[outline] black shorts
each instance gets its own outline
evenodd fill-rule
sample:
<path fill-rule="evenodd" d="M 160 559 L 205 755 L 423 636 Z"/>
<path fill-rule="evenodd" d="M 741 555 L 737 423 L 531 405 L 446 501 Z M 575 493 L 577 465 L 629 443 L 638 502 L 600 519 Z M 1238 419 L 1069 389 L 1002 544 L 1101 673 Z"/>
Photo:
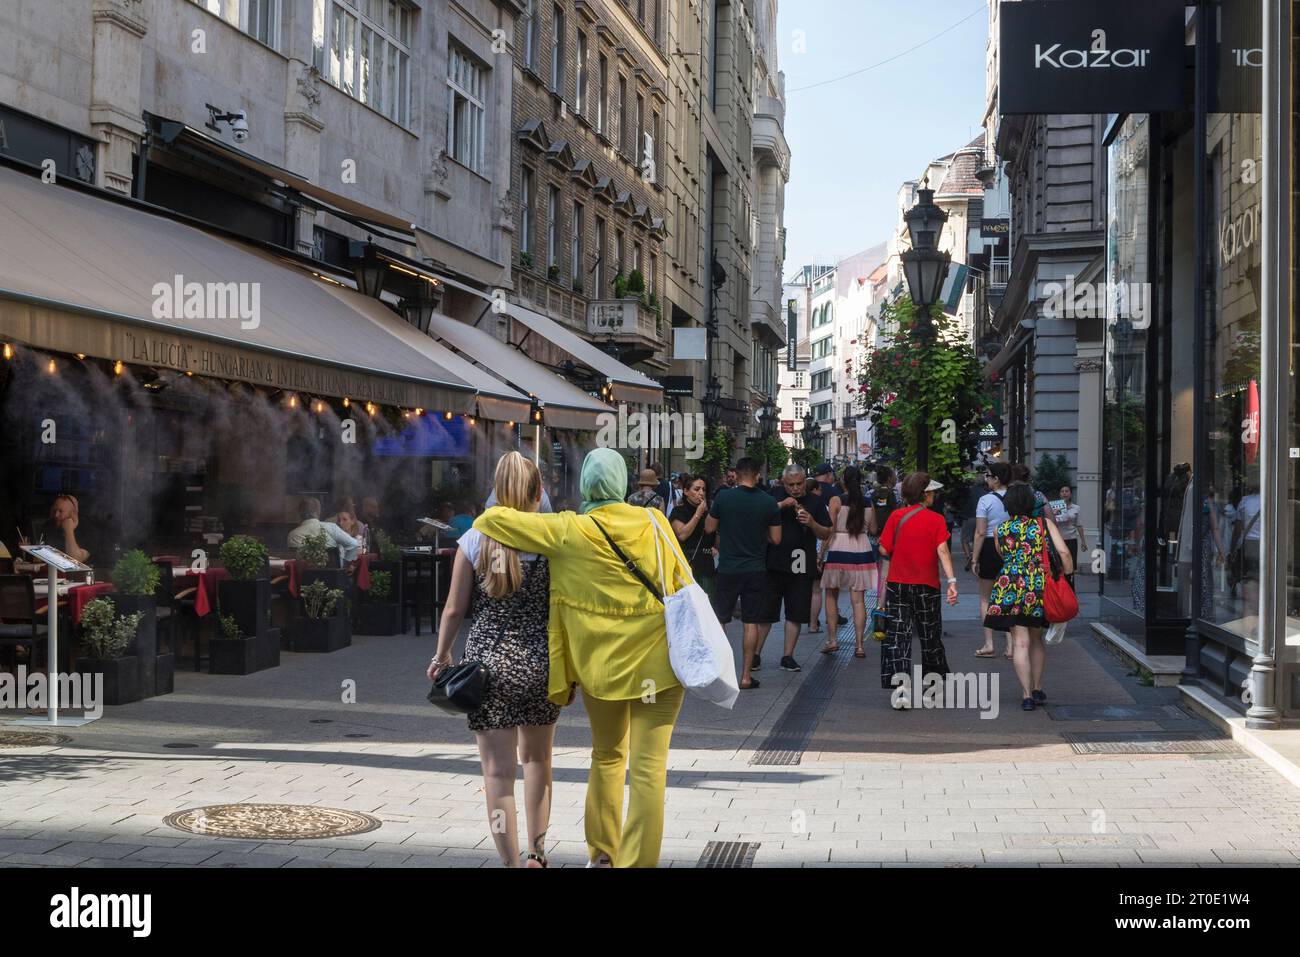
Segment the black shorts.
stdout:
<path fill-rule="evenodd" d="M 982 580 L 989 581 L 995 581 L 1000 577 L 1003 564 L 1002 558 L 998 552 L 994 539 L 986 537 L 977 560 L 978 577 Z"/>
<path fill-rule="evenodd" d="M 785 621 L 801 624 L 808 624 L 811 620 L 811 607 L 813 592 L 818 583 L 810 575 L 784 572 L 770 572 L 771 577 L 769 617 L 765 620 L 773 622 L 780 620 L 783 607 Z"/>
<path fill-rule="evenodd" d="M 718 573 L 713 598 L 713 608 L 720 622 L 725 624 L 731 621 L 737 598 L 741 599 L 741 623 L 750 624 L 770 623 L 776 619 L 771 616 L 771 596 L 773 589 L 773 576 L 767 571 L 734 574 Z"/>

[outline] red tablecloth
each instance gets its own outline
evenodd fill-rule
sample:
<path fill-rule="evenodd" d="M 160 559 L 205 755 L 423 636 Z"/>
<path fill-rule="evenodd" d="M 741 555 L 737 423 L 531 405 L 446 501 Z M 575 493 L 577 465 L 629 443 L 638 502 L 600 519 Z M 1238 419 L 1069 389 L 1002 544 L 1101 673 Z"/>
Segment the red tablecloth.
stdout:
<path fill-rule="evenodd" d="M 226 569 L 218 567 L 209 567 L 206 571 L 200 572 L 189 571 L 182 575 L 176 575 L 174 581 L 174 589 L 177 593 L 188 587 L 197 588 L 194 596 L 196 616 L 205 617 L 217 604 L 218 582 L 230 579 L 230 574 Z"/>
<path fill-rule="evenodd" d="M 376 561 L 379 557 L 377 553 L 367 553 L 359 556 L 353 564 L 352 572 L 356 586 L 363 591 L 370 590 L 370 575 L 369 566 L 371 561 Z M 292 559 L 285 562 L 285 570 L 288 576 L 288 591 L 294 598 L 299 597 L 301 580 L 307 568 L 306 564 L 300 560 Z"/>
<path fill-rule="evenodd" d="M 114 591 L 114 586 L 110 583 L 105 582 L 91 585 L 82 584 L 70 586 L 65 595 L 58 598 L 58 606 L 68 608 L 74 624 L 79 623 L 85 605 L 95 598 L 101 597 Z M 48 602 L 43 595 L 37 599 L 35 611 L 38 616 L 44 616 L 48 610 Z"/>
<path fill-rule="evenodd" d="M 368 591 L 370 587 L 370 577 L 369 566 L 372 556 L 370 553 L 360 554 L 356 561 L 355 566 L 355 575 L 354 580 L 359 590 Z"/>

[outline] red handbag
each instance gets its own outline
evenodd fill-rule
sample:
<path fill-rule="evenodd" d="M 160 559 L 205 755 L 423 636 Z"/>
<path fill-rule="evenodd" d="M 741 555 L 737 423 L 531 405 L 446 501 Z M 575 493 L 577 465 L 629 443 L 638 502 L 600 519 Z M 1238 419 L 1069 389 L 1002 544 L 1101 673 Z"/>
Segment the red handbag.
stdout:
<path fill-rule="evenodd" d="M 1050 537 L 1044 522 L 1040 518 L 1039 522 L 1043 537 L 1042 561 L 1044 572 L 1043 605 L 1046 620 L 1053 624 L 1067 622 L 1078 616 L 1079 606 L 1077 597 L 1064 575 L 1055 570 L 1052 565 L 1048 548 Z"/>

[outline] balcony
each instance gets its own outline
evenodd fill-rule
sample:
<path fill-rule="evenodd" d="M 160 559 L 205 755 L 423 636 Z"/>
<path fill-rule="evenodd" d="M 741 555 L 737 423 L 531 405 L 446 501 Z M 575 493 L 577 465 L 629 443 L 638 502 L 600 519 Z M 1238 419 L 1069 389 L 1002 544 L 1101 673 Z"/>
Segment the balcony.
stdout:
<path fill-rule="evenodd" d="M 585 300 L 581 296 L 566 289 L 559 284 L 545 279 L 522 268 L 517 268 L 515 272 L 517 292 L 525 304 L 575 330 L 584 332 L 583 317 Z"/>
<path fill-rule="evenodd" d="M 753 331 L 765 345 L 775 350 L 786 347 L 787 329 L 785 318 L 771 303 L 764 300 L 755 299 L 751 301 L 750 324 Z"/>
<path fill-rule="evenodd" d="M 755 112 L 751 134 L 755 158 L 759 165 L 770 165 L 778 167 L 787 181 L 789 177 L 790 149 L 783 130 L 785 107 L 781 100 L 771 97 L 759 96 L 755 104 Z"/>
<path fill-rule="evenodd" d="M 670 360 L 666 348 L 667 342 L 663 319 L 638 299 L 625 299 L 591 301 L 587 307 L 587 337 L 599 346 L 608 343 L 618 347 L 620 360 L 626 362 L 643 362 L 667 369 Z"/>
<path fill-rule="evenodd" d="M 1004 257 L 997 257 L 990 260 L 989 277 L 990 292 L 998 294 L 1004 291 L 1009 281 L 1011 269 L 1009 259 Z"/>

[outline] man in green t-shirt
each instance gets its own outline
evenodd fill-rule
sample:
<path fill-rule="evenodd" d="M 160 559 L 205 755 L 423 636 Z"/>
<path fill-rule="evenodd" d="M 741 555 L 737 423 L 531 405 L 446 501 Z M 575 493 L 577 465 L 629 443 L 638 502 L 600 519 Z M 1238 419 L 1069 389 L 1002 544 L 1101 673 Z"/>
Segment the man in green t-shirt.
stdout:
<path fill-rule="evenodd" d="M 760 663 L 756 650 L 770 630 L 773 621 L 770 598 L 772 583 L 767 567 L 767 546 L 781 544 L 781 510 L 773 497 L 758 487 L 759 465 L 753 458 L 743 458 L 736 465 L 738 485 L 734 488 L 721 490 L 715 497 L 705 524 L 706 535 L 717 532 L 719 557 L 718 572 L 713 600 L 715 612 L 723 625 L 730 621 L 738 597 L 741 604 L 741 618 L 744 628 L 740 687 L 745 690 L 759 687 L 759 682 L 750 676 Z"/>

